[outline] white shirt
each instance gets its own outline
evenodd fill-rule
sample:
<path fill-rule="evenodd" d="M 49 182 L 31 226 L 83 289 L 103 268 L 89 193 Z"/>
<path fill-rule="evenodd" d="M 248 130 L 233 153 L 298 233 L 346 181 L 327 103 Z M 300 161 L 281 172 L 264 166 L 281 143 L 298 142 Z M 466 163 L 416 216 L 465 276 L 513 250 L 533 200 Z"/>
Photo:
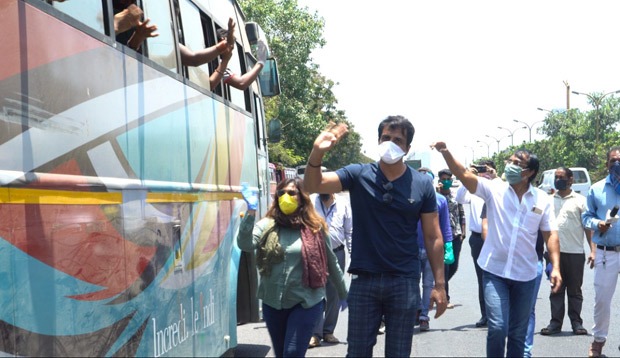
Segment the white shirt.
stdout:
<path fill-rule="evenodd" d="M 558 227 L 558 231 L 560 242 L 560 251 L 564 253 L 571 253 L 580 254 L 584 253 L 584 229 L 581 218 L 586 209 L 586 198 L 572 190 L 567 196 L 563 198 L 556 192 L 553 197 L 553 205 Z"/>
<path fill-rule="evenodd" d="M 470 193 L 464 185 L 461 185 L 457 190 L 455 200 L 461 204 L 469 204 L 470 208 L 467 222 L 469 230 L 480 234 L 482 231 L 482 223 L 481 214 L 484 203 L 484 200 L 477 196 Z"/>
<path fill-rule="evenodd" d="M 538 230 L 545 231 L 557 231 L 557 225 L 552 207 L 551 198 L 544 192 L 530 185 L 528 191 L 524 193 L 521 202 L 512 187 L 504 182 L 483 180 L 479 179 L 475 195 L 482 197 L 487 205 L 488 233 L 477 262 L 482 269 L 500 277 L 523 282 L 533 280 L 537 274 L 538 257 L 536 251 L 536 245 Z"/>
<path fill-rule="evenodd" d="M 332 249 L 335 249 L 343 245 L 346 245 L 347 251 L 351 253 L 352 223 L 352 219 L 351 210 L 347 202 L 337 195 L 334 195 L 334 201 L 329 207 L 325 207 L 321 201 L 319 195 L 314 194 L 311 196 L 315 209 L 319 215 L 324 218 L 328 226 L 330 239 L 331 239 Z"/>

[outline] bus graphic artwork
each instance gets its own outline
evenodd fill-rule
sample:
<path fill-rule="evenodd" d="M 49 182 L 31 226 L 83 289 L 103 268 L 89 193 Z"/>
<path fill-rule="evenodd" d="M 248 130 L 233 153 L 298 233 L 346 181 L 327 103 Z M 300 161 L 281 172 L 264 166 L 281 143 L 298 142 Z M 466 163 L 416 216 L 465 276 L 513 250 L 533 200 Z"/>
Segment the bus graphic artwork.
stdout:
<path fill-rule="evenodd" d="M 258 83 L 243 91 L 232 89 L 213 93 L 183 77 L 187 74 L 181 65 L 162 67 L 156 57 L 143 56 L 114 41 L 110 34 L 87 23 L 91 18 L 101 22 L 104 30 L 107 19 L 102 9 L 113 1 L 88 1 L 100 7 L 101 12 L 79 18 L 83 11 L 73 12 L 69 1 L 62 5 L 38 0 L 5 0 L 0 6 L 0 30 L 9 35 L 0 44 L 3 55 L 0 61 L 0 262 L 0 350 L 3 354 L 27 356 L 220 356 L 236 346 L 237 279 L 240 253 L 235 243 L 240 214 L 245 208 L 239 192 L 241 182 L 268 189 L 268 155 L 255 134 L 265 128 L 261 94 Z M 181 0 L 181 10 L 191 5 L 197 15 L 211 20 L 211 26 L 225 26 L 230 16 L 237 22 L 237 47 L 251 51 L 236 3 L 224 0 L 198 1 Z M 174 15 L 167 1 L 144 0 L 145 9 L 160 7 Z M 235 54 L 234 58 L 242 69 L 248 59 Z M 263 193 L 261 211 L 266 210 L 269 193 Z M 204 12 L 218 2 L 217 13 Z M 190 12 L 175 12 L 183 19 Z"/>

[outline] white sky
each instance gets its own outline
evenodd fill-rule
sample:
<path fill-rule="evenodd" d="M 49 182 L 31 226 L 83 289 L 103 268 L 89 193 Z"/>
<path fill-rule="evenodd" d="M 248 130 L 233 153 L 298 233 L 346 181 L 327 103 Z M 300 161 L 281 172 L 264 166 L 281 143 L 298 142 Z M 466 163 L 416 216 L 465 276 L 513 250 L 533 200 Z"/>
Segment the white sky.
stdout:
<path fill-rule="evenodd" d="M 487 145 L 475 142 L 479 140 L 488 143 L 492 155 L 497 149 L 497 142 L 484 135 L 500 138 L 500 150 L 510 145 L 509 131 L 496 128 L 501 126 L 514 130 L 525 125 L 512 122 L 516 119 L 533 125 L 532 140 L 543 138 L 535 131 L 547 113 L 536 109 L 566 109 L 566 80 L 572 90 L 588 93 L 620 90 L 620 1 L 526 0 L 522 1 L 460 0 L 431 1 L 405 0 L 383 0 L 379 2 L 343 0 L 298 0 L 299 6 L 315 10 L 325 19 L 324 37 L 327 42 L 325 47 L 313 53 L 313 61 L 319 65 L 322 74 L 338 83 L 334 90 L 338 104 L 363 138 L 363 149 L 368 156 L 377 159 L 377 126 L 387 115 L 400 114 L 411 120 L 416 130 L 411 151 L 422 152 L 434 141 L 445 140 L 460 161 L 470 162 L 474 147 L 476 157 L 487 156 Z M 570 95 L 570 108 L 590 109 L 586 96 Z M 528 128 L 514 131 L 514 144 L 529 140 Z M 433 169 L 445 166 L 440 156 L 433 155 Z"/>

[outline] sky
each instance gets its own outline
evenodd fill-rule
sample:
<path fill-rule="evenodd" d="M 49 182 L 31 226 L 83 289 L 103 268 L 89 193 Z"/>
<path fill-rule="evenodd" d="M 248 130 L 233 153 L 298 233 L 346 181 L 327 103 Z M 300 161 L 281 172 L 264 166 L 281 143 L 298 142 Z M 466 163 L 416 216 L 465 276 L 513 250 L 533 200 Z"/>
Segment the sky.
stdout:
<path fill-rule="evenodd" d="M 343 0 L 298 0 L 298 5 L 324 18 L 325 26 L 323 34 L 327 44 L 312 53 L 312 61 L 318 64 L 323 75 L 338 83 L 334 89 L 338 104 L 363 138 L 363 150 L 367 156 L 377 159 L 377 128 L 380 121 L 390 115 L 403 115 L 414 123 L 415 134 L 409 155 L 423 154 L 433 141 L 445 141 L 458 160 L 469 164 L 473 155 L 475 159 L 496 152 L 499 144 L 500 149 L 529 140 L 530 126 L 533 140 L 545 138 L 536 131 L 548 113 L 537 109 L 560 110 L 567 108 L 567 82 L 571 91 L 604 93 L 620 90 L 620 1 L 526 0 L 521 1 L 459 0 L 430 1 L 406 0 L 383 0 L 379 2 Z M 570 94 L 570 108 L 591 110 L 587 97 Z M 440 155 L 433 151 L 431 168 L 435 170 L 445 166 Z"/>

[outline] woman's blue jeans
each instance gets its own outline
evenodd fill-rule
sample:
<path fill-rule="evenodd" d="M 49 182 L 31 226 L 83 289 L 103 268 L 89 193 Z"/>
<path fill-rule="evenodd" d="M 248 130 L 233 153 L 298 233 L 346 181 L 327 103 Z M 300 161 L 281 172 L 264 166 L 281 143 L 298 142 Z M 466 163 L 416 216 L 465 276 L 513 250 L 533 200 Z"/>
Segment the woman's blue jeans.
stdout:
<path fill-rule="evenodd" d="M 263 317 L 271 338 L 275 356 L 278 357 L 301 357 L 305 356 L 313 330 L 315 324 L 319 316 L 324 312 L 324 300 L 313 306 L 307 309 L 303 308 L 300 303 L 289 309 L 275 309 L 263 303 L 262 305 Z"/>
<path fill-rule="evenodd" d="M 532 307 L 536 278 L 525 282 L 506 279 L 483 270 L 483 282 L 486 311 L 488 319 L 487 352 L 487 357 L 523 357 L 529 317 Z"/>

